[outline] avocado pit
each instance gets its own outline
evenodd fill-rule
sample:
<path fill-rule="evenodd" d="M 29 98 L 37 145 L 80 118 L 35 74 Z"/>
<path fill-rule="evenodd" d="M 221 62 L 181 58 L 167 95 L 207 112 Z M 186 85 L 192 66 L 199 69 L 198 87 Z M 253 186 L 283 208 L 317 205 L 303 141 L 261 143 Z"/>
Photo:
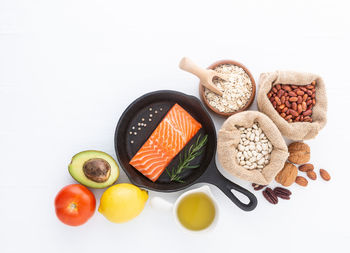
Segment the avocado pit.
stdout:
<path fill-rule="evenodd" d="M 83 171 L 86 177 L 91 180 L 95 182 L 99 183 L 107 181 L 111 173 L 111 167 L 109 163 L 105 160 L 100 158 L 94 158 L 87 160 L 83 165 Z"/>

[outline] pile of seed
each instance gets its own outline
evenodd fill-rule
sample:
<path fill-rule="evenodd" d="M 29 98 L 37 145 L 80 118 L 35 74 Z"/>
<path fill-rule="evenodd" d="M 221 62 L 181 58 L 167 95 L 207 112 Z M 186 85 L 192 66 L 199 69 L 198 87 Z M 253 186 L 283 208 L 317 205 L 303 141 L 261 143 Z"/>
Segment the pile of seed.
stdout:
<path fill-rule="evenodd" d="M 147 121 L 150 122 L 152 121 L 152 118 L 156 117 L 158 113 L 158 109 L 160 112 L 164 109 L 161 107 L 159 109 L 150 107 L 148 109 L 149 113 L 148 117 L 150 118 L 146 119 L 148 118 L 141 118 L 141 121 L 138 122 L 137 125 L 133 125 L 129 131 L 129 135 L 134 135 L 135 137 L 138 133 L 138 131 L 142 131 L 143 130 L 142 127 L 145 128 L 147 127 Z M 134 142 L 134 140 L 130 140 L 130 143 L 133 144 Z"/>
<path fill-rule="evenodd" d="M 271 158 L 271 154 L 273 147 L 271 143 L 263 132 L 258 123 L 254 123 L 250 128 L 239 127 L 241 137 L 240 141 L 237 147 L 237 153 L 236 157 L 240 165 L 249 170 L 257 169 L 261 171 L 269 163 Z"/>
<path fill-rule="evenodd" d="M 219 90 L 223 92 L 223 96 L 222 97 L 214 93 L 206 88 L 204 94 L 206 98 L 210 105 L 216 109 L 221 112 L 228 113 L 236 111 L 243 108 L 249 100 L 252 94 L 252 89 L 253 89 L 251 80 L 246 72 L 240 67 L 230 64 L 224 64 L 217 66 L 214 70 L 218 72 L 227 75 L 228 80 L 224 80 L 220 78 L 214 78 L 213 81 L 214 85 L 216 85 Z"/>

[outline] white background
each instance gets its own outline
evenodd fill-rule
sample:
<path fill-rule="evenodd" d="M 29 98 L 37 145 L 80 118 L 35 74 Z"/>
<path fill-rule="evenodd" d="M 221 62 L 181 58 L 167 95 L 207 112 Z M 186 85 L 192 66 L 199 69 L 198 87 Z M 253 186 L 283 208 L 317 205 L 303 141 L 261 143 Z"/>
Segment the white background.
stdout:
<path fill-rule="evenodd" d="M 350 88 L 349 65 L 350 26 L 349 5 L 346 1 L 181 1 L 54 0 L 0 0 L 0 114 L 0 252 L 228 252 L 349 252 L 349 187 L 350 170 L 348 162 L 349 150 L 349 110 Z M 67 166 L 72 156 L 79 151 L 90 149 L 102 150 L 115 157 L 113 142 L 114 131 L 119 117 L 128 104 L 144 93 L 161 89 L 173 89 L 198 96 L 198 79 L 178 69 L 178 63 L 182 56 L 189 56 L 203 68 L 220 59 L 234 59 L 246 65 L 257 81 L 261 72 L 285 69 L 313 72 L 321 75 L 325 79 L 329 99 L 328 124 L 315 140 L 309 141 L 312 151 L 312 162 L 316 167 L 328 169 L 333 179 L 327 183 L 321 180 L 310 182 L 306 189 L 294 184 L 290 189 L 293 193 L 291 201 L 282 201 L 275 206 L 268 203 L 260 192 L 256 193 L 259 203 L 253 212 L 245 212 L 239 209 L 215 187 L 210 186 L 220 206 L 220 218 L 214 233 L 199 236 L 185 234 L 176 227 L 170 214 L 153 210 L 148 204 L 140 216 L 126 224 L 111 224 L 98 212 L 82 227 L 64 226 L 55 216 L 53 201 L 57 192 L 64 186 L 75 182 L 68 173 Z M 181 193 L 161 194 L 150 192 L 150 196 L 159 195 L 173 201 Z M 230 179 L 251 190 L 250 184 L 239 180 L 223 172 Z M 224 121 L 213 115 L 218 130 Z M 128 182 L 122 171 L 118 182 Z M 93 190 L 98 199 L 104 190 Z"/>

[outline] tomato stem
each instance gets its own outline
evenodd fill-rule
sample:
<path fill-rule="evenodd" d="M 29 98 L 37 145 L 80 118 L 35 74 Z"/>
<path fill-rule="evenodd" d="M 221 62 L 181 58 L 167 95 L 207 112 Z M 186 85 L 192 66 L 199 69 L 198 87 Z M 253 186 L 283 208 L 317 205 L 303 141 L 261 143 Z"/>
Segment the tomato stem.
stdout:
<path fill-rule="evenodd" d="M 69 207 L 68 207 L 71 212 L 76 211 L 77 211 L 77 204 L 73 202 L 71 203 L 70 203 Z"/>

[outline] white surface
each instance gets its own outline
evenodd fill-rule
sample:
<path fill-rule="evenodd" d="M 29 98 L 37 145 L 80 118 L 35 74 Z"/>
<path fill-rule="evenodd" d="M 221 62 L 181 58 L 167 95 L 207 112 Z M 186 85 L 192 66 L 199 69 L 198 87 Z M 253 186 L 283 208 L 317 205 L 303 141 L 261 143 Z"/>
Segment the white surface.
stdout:
<path fill-rule="evenodd" d="M 0 0 L 0 157 L 0 252 L 223 252 L 332 252 L 348 252 L 350 236 L 349 227 L 349 132 L 350 81 L 349 72 L 350 19 L 348 1 L 192 1 L 90 1 L 84 0 L 34 1 Z M 233 204 L 215 187 L 211 187 L 220 207 L 221 217 L 214 232 L 208 235 L 190 236 L 177 229 L 169 213 L 158 213 L 148 205 L 140 216 L 125 225 L 112 224 L 97 212 L 90 221 L 80 227 L 68 227 L 59 222 L 55 216 L 53 203 L 56 193 L 64 186 L 74 182 L 67 170 L 67 165 L 74 154 L 85 149 L 103 150 L 115 157 L 113 138 L 115 127 L 119 117 L 128 104 L 143 93 L 160 89 L 173 89 L 197 96 L 197 78 L 178 69 L 177 65 L 182 56 L 188 56 L 202 66 L 206 66 L 219 59 L 234 59 L 246 65 L 258 82 L 259 73 L 281 69 L 307 71 L 320 74 L 326 82 L 329 99 L 329 123 L 316 139 L 308 142 L 312 149 L 312 161 L 317 168 L 327 168 L 333 177 L 329 183 L 319 180 L 310 183 L 307 188 L 292 186 L 292 201 L 282 201 L 276 206 L 269 204 L 258 191 L 259 206 L 252 212 L 243 212 Z M 158 194 L 172 201 L 178 197 L 180 193 Z M 223 172 L 231 180 L 251 189 L 248 183 L 237 180 Z M 128 182 L 123 171 L 118 182 Z M 224 121 L 215 117 L 217 130 Z M 98 199 L 104 190 L 93 190 Z"/>

